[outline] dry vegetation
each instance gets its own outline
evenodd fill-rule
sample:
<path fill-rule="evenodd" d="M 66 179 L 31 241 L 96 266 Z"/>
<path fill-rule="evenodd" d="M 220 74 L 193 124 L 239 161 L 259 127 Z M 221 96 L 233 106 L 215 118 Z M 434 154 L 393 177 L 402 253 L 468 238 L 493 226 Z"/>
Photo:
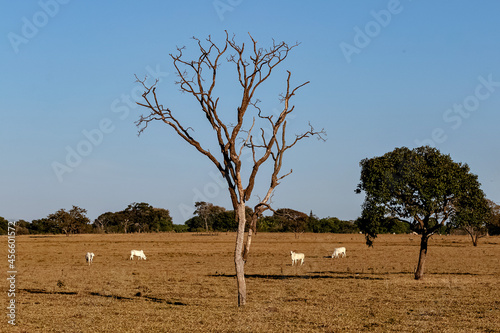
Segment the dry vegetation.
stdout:
<path fill-rule="evenodd" d="M 418 257 L 418 237 L 405 235 L 382 235 L 376 240 L 374 248 L 367 248 L 362 235 L 302 234 L 298 240 L 291 234 L 260 234 L 256 236 L 246 268 L 249 300 L 246 308 L 237 308 L 233 255 L 235 234 L 221 234 L 214 236 L 187 234 L 80 235 L 76 236 L 17 236 L 18 266 L 17 296 L 18 326 L 13 331 L 30 332 L 388 332 L 500 332 L 500 237 L 484 238 L 475 248 L 466 236 L 435 236 L 431 239 L 424 281 L 415 281 L 412 274 Z M 290 250 L 306 253 L 304 266 L 291 266 Z M 327 258 L 338 245 L 347 247 L 347 259 Z M 128 260 L 131 249 L 143 249 L 147 256 L 147 261 Z M 84 257 L 87 250 L 96 253 L 93 266 L 86 265 Z M 5 306 L 7 289 L 4 283 L 0 292 Z M 2 238 L 2 256 L 6 258 L 6 238 Z M 8 326 L 4 317 L 3 329 Z"/>

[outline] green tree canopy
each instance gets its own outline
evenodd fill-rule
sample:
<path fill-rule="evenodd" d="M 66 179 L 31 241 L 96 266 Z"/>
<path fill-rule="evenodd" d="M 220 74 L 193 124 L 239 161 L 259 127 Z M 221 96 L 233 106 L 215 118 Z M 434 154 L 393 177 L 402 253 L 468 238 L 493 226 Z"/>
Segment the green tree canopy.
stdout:
<path fill-rule="evenodd" d="M 305 213 L 288 208 L 282 208 L 275 211 L 274 216 L 279 222 L 282 227 L 282 231 L 288 232 L 290 231 L 296 233 L 304 232 L 306 230 L 307 224 L 309 220 L 309 215 L 305 214 Z"/>
<path fill-rule="evenodd" d="M 196 209 L 194 213 L 202 220 L 204 224 L 205 230 L 207 232 L 211 229 L 216 230 L 213 227 L 214 223 L 225 210 L 225 208 L 218 206 L 211 204 L 213 203 L 201 202 L 196 202 L 195 207 Z"/>
<path fill-rule="evenodd" d="M 473 245 L 477 247 L 479 238 L 486 236 L 488 231 L 488 223 L 490 221 L 492 210 L 489 206 L 487 201 L 484 196 L 483 192 L 478 188 L 470 188 L 467 195 L 462 196 L 456 206 L 456 210 L 454 216 L 451 220 L 450 227 L 464 229 L 471 238 Z"/>
<path fill-rule="evenodd" d="M 360 162 L 361 170 L 360 182 L 355 192 L 360 193 L 364 191 L 366 195 L 363 205 L 362 215 L 358 221 L 358 226 L 365 234 L 368 245 L 372 245 L 373 241 L 381 230 L 386 218 L 391 217 L 405 223 L 414 231 L 421 235 L 420 253 L 418 266 L 415 275 L 415 279 L 423 278 L 423 270 L 429 237 L 447 223 L 466 215 L 471 205 L 485 199 L 476 175 L 470 173 L 469 165 L 455 162 L 447 155 L 441 154 L 437 149 L 426 146 L 411 150 L 405 147 L 399 148 L 382 156 L 369 159 L 364 159 Z"/>
<path fill-rule="evenodd" d="M 234 210 L 226 210 L 225 208 L 204 202 L 196 202 L 195 207 L 196 209 L 194 213 L 198 214 L 184 222 L 190 232 L 208 231 L 209 230 L 222 232 L 231 231 L 236 231 L 238 227 L 238 224 L 235 218 L 236 214 Z M 248 221 L 253 212 L 250 207 L 245 207 L 245 212 Z"/>
<path fill-rule="evenodd" d="M 67 235 L 71 234 L 82 233 L 87 232 L 90 221 L 86 215 L 87 211 L 84 209 L 77 206 L 73 206 L 71 210 L 67 211 L 65 209 L 61 209 L 58 211 L 48 216 L 47 219 L 51 221 L 50 225 L 54 225 L 58 229 Z"/>
<path fill-rule="evenodd" d="M 56 221 L 48 218 L 41 218 L 43 219 L 32 220 L 31 224 L 29 229 L 31 234 L 44 234 L 49 233 L 54 234 L 58 234 L 62 233 L 62 232 Z"/>
<path fill-rule="evenodd" d="M 499 205 L 494 202 L 490 200 L 486 200 L 488 201 L 488 206 L 490 207 L 490 211 L 491 213 L 490 218 L 488 222 L 488 233 L 491 235 L 500 235 L 500 205 Z"/>
<path fill-rule="evenodd" d="M 0 235 L 6 235 L 8 230 L 8 220 L 0 216 Z"/>
<path fill-rule="evenodd" d="M 94 228 L 101 232 L 157 232 L 173 231 L 173 222 L 168 210 L 161 208 L 156 208 L 146 203 L 142 202 L 143 203 L 133 203 L 127 206 L 127 208 L 118 212 L 107 212 L 99 216 L 94 222 Z"/>

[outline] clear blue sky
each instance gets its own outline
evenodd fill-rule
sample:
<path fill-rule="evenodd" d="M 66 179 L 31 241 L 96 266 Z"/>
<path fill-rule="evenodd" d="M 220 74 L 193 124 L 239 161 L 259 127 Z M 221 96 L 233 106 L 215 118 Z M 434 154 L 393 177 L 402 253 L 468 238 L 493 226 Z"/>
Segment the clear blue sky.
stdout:
<path fill-rule="evenodd" d="M 204 200 L 230 208 L 227 191 L 217 180 L 215 166 L 181 140 L 166 125 L 156 124 L 139 137 L 134 123 L 142 112 L 133 103 L 137 88 L 134 76 L 155 75 L 162 78 L 159 88 L 163 104 L 179 110 L 197 111 L 189 95 L 179 93 L 169 55 L 182 45 L 195 50 L 191 37 L 222 39 L 226 29 L 238 40 L 248 42 L 248 31 L 266 48 L 272 41 L 301 42 L 281 68 L 291 70 L 296 84 L 312 81 L 295 96 L 296 114 L 289 124 L 298 132 L 310 122 L 318 128 L 324 127 L 328 134 L 327 142 L 312 140 L 303 141 L 287 155 L 285 169 L 293 168 L 293 173 L 278 187 L 272 202 L 275 208 L 288 207 L 323 217 L 334 216 L 343 219 L 355 219 L 360 215 L 363 196 L 354 193 L 360 175 L 359 160 L 379 156 L 400 146 L 414 147 L 431 143 L 456 161 L 468 163 L 489 199 L 500 203 L 500 61 L 500 2 L 408 0 L 394 1 L 260 1 L 238 0 L 194 1 L 96 1 L 43 0 L 5 2 L 0 21 L 1 114 L 0 119 L 0 217 L 31 220 L 45 217 L 61 208 L 70 209 L 73 204 L 86 209 L 92 220 L 104 212 L 122 210 L 133 202 L 146 202 L 154 206 L 169 209 L 176 224 L 182 224 L 194 209 L 193 202 Z M 283 90 L 284 75 L 278 74 L 259 95 L 267 112 L 280 108 L 278 97 Z M 53 165 L 66 166 L 58 175 Z M 221 98 L 235 98 L 221 92 Z M 70 151 L 81 152 L 77 158 Z"/>

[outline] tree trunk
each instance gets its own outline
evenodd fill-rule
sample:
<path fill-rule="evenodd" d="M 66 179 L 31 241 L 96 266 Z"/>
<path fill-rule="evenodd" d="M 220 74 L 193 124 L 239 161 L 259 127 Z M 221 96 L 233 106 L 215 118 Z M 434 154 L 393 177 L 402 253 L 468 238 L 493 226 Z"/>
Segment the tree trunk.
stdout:
<path fill-rule="evenodd" d="M 246 303 L 246 285 L 244 272 L 244 268 L 245 262 L 243 258 L 243 253 L 244 239 L 246 219 L 245 216 L 245 203 L 238 203 L 237 210 L 238 226 L 236 243 L 234 257 L 235 267 L 236 271 L 238 294 L 238 306 L 244 306 Z"/>
<path fill-rule="evenodd" d="M 464 230 L 470 235 L 473 245 L 473 246 L 477 247 L 479 238 L 481 237 L 480 231 L 476 230 L 472 227 L 464 227 L 463 230 Z"/>
<path fill-rule="evenodd" d="M 423 278 L 424 271 L 424 267 L 427 251 L 427 250 L 429 235 L 425 234 L 422 234 L 421 242 L 420 247 L 420 252 L 418 264 L 417 268 L 415 272 L 415 280 L 419 280 Z"/>
<path fill-rule="evenodd" d="M 244 248 L 243 257 L 244 262 L 246 262 L 248 259 L 248 255 L 251 244 L 253 233 L 252 229 L 250 227 L 248 231 L 246 243 Z"/>
<path fill-rule="evenodd" d="M 249 228 L 247 236 L 247 238 L 244 250 L 243 257 L 244 262 L 246 263 L 250 249 L 253 234 L 256 233 L 256 226 L 258 217 L 257 214 L 253 214 L 251 218 L 251 222 Z"/>

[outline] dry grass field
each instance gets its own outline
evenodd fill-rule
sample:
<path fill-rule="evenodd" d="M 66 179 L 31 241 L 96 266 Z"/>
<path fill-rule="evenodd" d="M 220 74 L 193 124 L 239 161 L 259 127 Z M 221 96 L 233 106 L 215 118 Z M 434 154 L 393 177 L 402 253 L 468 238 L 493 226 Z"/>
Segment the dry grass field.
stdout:
<path fill-rule="evenodd" d="M 372 248 L 366 248 L 363 235 L 303 234 L 298 240 L 291 234 L 257 234 L 246 266 L 248 294 L 248 305 L 241 309 L 236 307 L 236 284 L 232 259 L 235 234 L 220 234 L 213 236 L 165 233 L 156 234 L 50 236 L 20 236 L 16 237 L 17 253 L 17 327 L 11 328 L 5 317 L 0 325 L 1 331 L 30 332 L 500 332 L 500 237 L 483 238 L 477 248 L 464 236 L 435 236 L 431 239 L 426 266 L 426 275 L 424 281 L 414 281 L 412 273 L 417 262 L 419 237 L 406 235 L 380 235 Z M 290 250 L 306 253 L 304 266 L 291 266 Z M 347 259 L 327 258 L 338 245 L 347 247 Z M 131 249 L 144 249 L 147 261 L 128 260 Z M 88 250 L 95 253 L 94 263 L 89 267 L 83 258 Z M 7 288 L 4 282 L 0 291 L 4 310 L 7 303 Z M 7 262 L 7 239 L 2 237 L 2 254 Z"/>

